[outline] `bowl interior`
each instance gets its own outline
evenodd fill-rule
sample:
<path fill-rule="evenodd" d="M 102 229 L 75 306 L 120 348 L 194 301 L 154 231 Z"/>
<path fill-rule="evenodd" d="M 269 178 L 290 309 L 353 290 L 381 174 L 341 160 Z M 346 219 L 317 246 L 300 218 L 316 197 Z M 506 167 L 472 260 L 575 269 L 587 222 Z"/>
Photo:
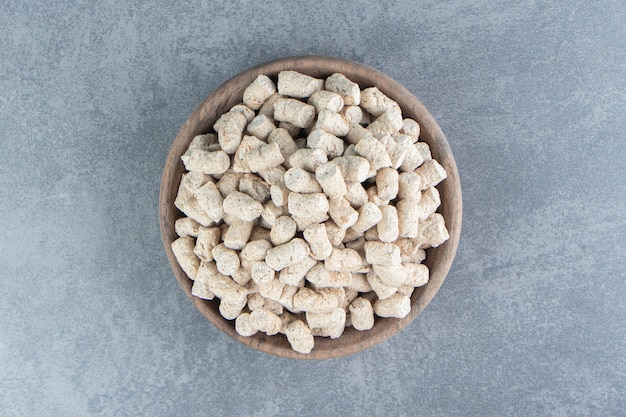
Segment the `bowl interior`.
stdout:
<path fill-rule="evenodd" d="M 232 78 L 207 97 L 194 111 L 184 124 L 174 141 L 166 161 L 162 178 L 159 203 L 161 232 L 166 253 L 173 271 L 183 290 L 202 314 L 221 330 L 242 343 L 264 352 L 284 357 L 307 359 L 323 359 L 348 355 L 367 349 L 385 340 L 407 325 L 427 306 L 441 286 L 451 266 L 458 244 L 461 226 L 462 209 L 461 188 L 456 164 L 448 143 L 438 124 L 419 100 L 401 85 L 389 77 L 362 64 L 338 58 L 313 56 L 280 59 L 254 67 Z M 428 143 L 434 158 L 443 165 L 449 177 L 437 186 L 442 202 L 438 211 L 443 215 L 451 238 L 437 248 L 428 248 L 425 263 L 430 268 L 430 281 L 424 286 L 416 289 L 411 297 L 412 309 L 408 316 L 402 319 L 378 319 L 371 330 L 362 333 L 349 326 L 340 338 L 335 339 L 316 337 L 315 347 L 311 353 L 306 355 L 293 351 L 283 335 L 269 336 L 259 333 L 251 337 L 243 337 L 236 333 L 233 321 L 226 321 L 218 312 L 218 300 L 207 301 L 191 295 L 192 281 L 187 277 L 178 264 L 171 249 L 171 244 L 177 237 L 174 228 L 175 221 L 182 215 L 173 204 L 184 169 L 180 157 L 186 150 L 194 136 L 211 131 L 214 123 L 220 115 L 242 101 L 243 91 L 258 75 L 264 74 L 275 80 L 278 73 L 283 70 L 294 70 L 323 79 L 336 72 L 341 73 L 364 88 L 375 86 L 401 106 L 404 116 L 415 119 L 421 126 L 420 140 Z"/>

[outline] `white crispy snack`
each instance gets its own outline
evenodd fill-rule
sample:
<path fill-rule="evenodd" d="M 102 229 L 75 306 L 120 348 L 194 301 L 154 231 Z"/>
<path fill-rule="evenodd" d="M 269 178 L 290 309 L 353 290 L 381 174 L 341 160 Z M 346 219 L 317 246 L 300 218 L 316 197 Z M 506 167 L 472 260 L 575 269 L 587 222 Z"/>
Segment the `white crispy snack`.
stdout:
<path fill-rule="evenodd" d="M 306 355 L 314 349 L 316 337 L 340 338 L 347 326 L 363 332 L 376 326 L 376 317 L 404 318 L 410 313 L 413 290 L 428 283 L 430 270 L 423 264 L 427 249 L 441 245 L 450 238 L 442 215 L 436 212 L 442 201 L 436 186 L 448 176 L 443 166 L 432 157 L 428 144 L 420 140 L 420 123 L 403 116 L 401 106 L 376 87 L 362 88 L 338 72 L 324 79 L 292 71 L 281 71 L 275 79 L 261 74 L 245 89 L 242 101 L 220 116 L 209 133 L 195 136 L 181 159 L 185 167 L 175 204 L 184 215 L 175 222 L 176 239 L 171 248 L 184 273 L 193 281 L 192 295 L 219 303 L 219 311 L 226 320 L 234 320 L 235 331 L 244 337 L 260 333 L 285 337 L 295 351 Z"/>

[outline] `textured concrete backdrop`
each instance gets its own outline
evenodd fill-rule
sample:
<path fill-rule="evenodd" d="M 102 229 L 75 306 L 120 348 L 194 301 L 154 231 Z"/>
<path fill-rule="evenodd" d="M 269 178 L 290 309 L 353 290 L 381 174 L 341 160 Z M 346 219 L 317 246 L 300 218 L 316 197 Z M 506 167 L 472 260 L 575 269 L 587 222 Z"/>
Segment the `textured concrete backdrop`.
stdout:
<path fill-rule="evenodd" d="M 626 245 L 626 15 L 623 2 L 517 1 L 261 2 L 246 1 L 138 2 L 88 1 L 22 2 L 3 1 L 0 23 L 0 411 L 2 416 L 171 416 L 216 415 L 241 416 L 330 415 L 381 416 L 626 415 Z M 441 291 L 422 315 L 396 337 L 362 354 L 325 362 L 289 361 L 256 352 L 227 338 L 206 321 L 185 297 L 168 266 L 159 236 L 157 206 L 161 170 L 172 139 L 190 112 L 212 90 L 239 71 L 271 59 L 298 54 L 324 54 L 354 59 L 391 75 L 421 99 L 439 121 L 456 155 L 464 191 L 464 226 L 457 258 Z"/>

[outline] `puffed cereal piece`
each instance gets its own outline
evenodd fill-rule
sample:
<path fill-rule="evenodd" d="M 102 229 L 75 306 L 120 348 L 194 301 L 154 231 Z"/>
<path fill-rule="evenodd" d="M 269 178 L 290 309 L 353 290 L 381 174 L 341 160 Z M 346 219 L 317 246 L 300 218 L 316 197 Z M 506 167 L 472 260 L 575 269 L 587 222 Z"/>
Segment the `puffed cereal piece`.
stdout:
<path fill-rule="evenodd" d="M 311 258 L 318 260 L 324 260 L 330 256 L 333 248 L 328 238 L 326 227 L 323 223 L 316 223 L 309 226 L 304 230 L 303 235 L 304 239 L 308 242 L 311 251 L 310 254 Z"/>
<path fill-rule="evenodd" d="M 268 310 L 275 314 L 283 314 L 284 310 L 283 306 L 277 301 L 266 298 L 257 292 L 258 293 L 251 294 L 248 298 L 248 307 L 250 311 L 259 310 L 263 309 Z"/>
<path fill-rule="evenodd" d="M 256 261 L 264 260 L 268 250 L 272 247 L 271 243 L 267 240 L 261 239 L 249 241 L 247 245 L 241 250 L 240 255 L 241 260 L 242 264 L 247 262 L 250 264 Z"/>
<path fill-rule="evenodd" d="M 419 238 L 413 239 L 404 238 L 400 238 L 394 242 L 400 249 L 402 261 L 403 264 L 410 263 L 421 263 L 425 259 L 426 255 L 424 250 L 420 249 L 421 241 Z"/>
<path fill-rule="evenodd" d="M 379 208 L 373 203 L 367 202 L 358 210 L 359 217 L 355 224 L 349 229 L 356 233 L 360 237 L 364 232 L 373 227 L 382 219 L 382 214 Z"/>
<path fill-rule="evenodd" d="M 415 145 L 407 147 L 405 157 L 399 169 L 406 172 L 413 171 L 419 167 L 424 161 L 423 157 L 417 148 L 416 149 Z"/>
<path fill-rule="evenodd" d="M 250 151 L 247 157 L 248 166 L 251 172 L 258 172 L 270 169 L 283 163 L 284 159 L 280 151 L 279 145 L 274 143 L 263 145 Z"/>
<path fill-rule="evenodd" d="M 328 162 L 328 158 L 327 154 L 324 150 L 320 149 L 312 149 L 306 148 L 297 150 L 289 157 L 289 163 L 292 168 L 301 168 L 307 171 L 314 173 L 317 167 L 322 164 Z"/>
<path fill-rule="evenodd" d="M 327 270 L 341 272 L 347 271 L 348 272 L 359 270 L 362 266 L 363 262 L 361 257 L 358 252 L 352 249 L 345 249 L 333 248 L 330 256 L 324 260 L 324 266 Z"/>
<path fill-rule="evenodd" d="M 391 205 L 378 206 L 382 214 L 382 220 L 377 224 L 376 229 L 378 238 L 383 242 L 393 242 L 397 240 L 399 236 L 398 216 L 396 207 Z"/>
<path fill-rule="evenodd" d="M 421 196 L 421 177 L 414 172 L 403 172 L 399 174 L 398 181 L 398 197 L 401 199 L 414 198 L 417 196 Z"/>
<path fill-rule="evenodd" d="M 358 84 L 351 81 L 342 74 L 338 73 L 334 73 L 325 80 L 325 89 L 328 91 L 334 92 L 342 96 L 345 105 L 360 105 L 361 92 Z"/>
<path fill-rule="evenodd" d="M 409 313 L 411 308 L 410 303 L 410 297 L 399 294 L 394 294 L 385 299 L 380 299 L 375 302 L 373 306 L 375 312 L 377 316 L 382 317 L 405 318 Z"/>
<path fill-rule="evenodd" d="M 231 277 L 236 283 L 242 286 L 244 286 L 250 282 L 252 278 L 251 271 L 249 267 L 244 267 L 242 262 L 242 264 L 238 269 Z"/>
<path fill-rule="evenodd" d="M 312 125 L 315 119 L 316 112 L 314 106 L 302 102 L 296 99 L 288 98 L 281 98 L 274 103 L 274 119 L 278 121 L 286 121 L 300 128 L 306 128 Z"/>
<path fill-rule="evenodd" d="M 274 93 L 266 100 L 258 110 L 257 114 L 266 116 L 270 120 L 274 123 L 277 121 L 274 118 L 274 103 L 278 100 L 285 97 L 282 94 Z"/>
<path fill-rule="evenodd" d="M 296 238 L 282 245 L 269 249 L 266 254 L 265 260 L 270 267 L 277 271 L 279 271 L 285 268 L 302 261 L 310 255 L 310 249 L 307 243 L 302 238 Z"/>
<path fill-rule="evenodd" d="M 418 233 L 422 242 L 421 248 L 433 247 L 437 247 L 449 239 L 449 234 L 447 230 L 443 216 L 439 213 L 431 213 L 424 221 L 419 223 L 418 228 Z"/>
<path fill-rule="evenodd" d="M 208 182 L 197 189 L 194 193 L 197 199 L 198 204 L 203 211 L 208 214 L 211 219 L 215 222 L 219 222 L 223 218 L 224 212 L 222 205 L 223 200 L 221 195 L 215 184 L 212 182 Z"/>
<path fill-rule="evenodd" d="M 366 273 L 352 272 L 352 277 L 351 284 L 347 287 L 350 289 L 362 293 L 371 292 L 372 289 L 367 279 Z"/>
<path fill-rule="evenodd" d="M 270 185 L 266 182 L 254 174 L 244 174 L 240 179 L 238 188 L 240 192 L 247 194 L 255 200 L 260 202 L 261 204 L 265 204 L 270 198 Z"/>
<path fill-rule="evenodd" d="M 224 244 L 227 248 L 235 250 L 242 250 L 246 245 L 250 237 L 254 223 L 251 221 L 243 221 L 235 218 L 235 220 L 229 224 L 229 226 L 222 238 Z"/>
<path fill-rule="evenodd" d="M 185 236 L 197 237 L 199 230 L 200 224 L 196 221 L 189 217 L 181 217 L 175 221 L 175 230 L 176 234 L 180 237 L 187 237 Z"/>
<path fill-rule="evenodd" d="M 350 303 L 349 310 L 351 319 L 351 323 L 354 328 L 361 331 L 368 330 L 372 328 L 374 324 L 374 314 L 372 305 L 370 301 L 362 297 L 358 297 Z"/>
<path fill-rule="evenodd" d="M 296 144 L 292 137 L 286 129 L 282 128 L 277 128 L 268 135 L 267 141 L 269 143 L 277 143 L 284 160 L 284 164 L 287 168 L 291 167 L 289 161 L 290 156 L 298 149 Z"/>
<path fill-rule="evenodd" d="M 224 173 L 216 184 L 216 186 L 220 193 L 223 198 L 224 198 L 233 191 L 237 191 L 239 188 L 239 181 L 243 178 L 243 174 L 234 171 L 231 169 Z"/>
<path fill-rule="evenodd" d="M 383 200 L 391 200 L 396 198 L 398 191 L 399 174 L 397 170 L 392 168 L 382 168 L 376 172 L 376 181 L 377 193 L 379 197 Z"/>
<path fill-rule="evenodd" d="M 197 274 L 200 263 L 200 261 L 194 253 L 195 239 L 188 237 L 181 237 L 172 242 L 171 247 L 174 254 L 179 264 L 183 270 L 191 280 L 194 280 Z"/>
<path fill-rule="evenodd" d="M 270 230 L 266 228 L 259 225 L 255 225 L 253 228 L 249 241 L 260 240 L 265 240 L 269 242 L 270 240 Z"/>
<path fill-rule="evenodd" d="M 330 159 L 342 155 L 344 151 L 344 141 L 336 136 L 324 130 L 318 129 L 314 129 L 307 137 L 307 147 L 313 149 L 321 149 L 327 154 Z"/>
<path fill-rule="evenodd" d="M 219 307 L 219 312 L 225 319 L 230 320 L 236 319 L 241 313 L 246 304 L 246 300 L 237 298 L 237 295 L 233 294 L 227 294 L 220 300 Z"/>
<path fill-rule="evenodd" d="M 346 184 L 347 191 L 344 197 L 350 204 L 354 208 L 358 209 L 365 205 L 369 201 L 369 197 L 367 192 L 360 182 L 354 181 L 347 181 Z"/>
<path fill-rule="evenodd" d="M 368 160 L 369 163 L 372 170 L 378 170 L 378 169 L 391 166 L 391 160 L 384 145 L 380 141 L 373 137 L 369 136 L 365 136 L 355 145 L 355 151 L 361 156 Z"/>
<path fill-rule="evenodd" d="M 283 312 L 279 315 L 281 318 L 282 324 L 281 329 L 278 333 L 285 334 L 286 327 L 292 322 L 300 319 L 294 314 L 293 314 L 287 310 L 283 309 Z"/>
<path fill-rule="evenodd" d="M 314 174 L 301 168 L 291 168 L 285 172 L 284 180 L 286 187 L 293 192 L 308 194 L 311 193 L 318 193 L 322 192 L 322 188 L 320 184 L 317 180 Z"/>
<path fill-rule="evenodd" d="M 211 262 L 207 263 L 203 263 L 198 271 L 198 278 L 206 280 L 210 291 L 216 295 L 219 299 L 227 298 L 234 303 L 238 303 L 247 299 L 248 291 L 246 288 L 238 284 L 230 277 L 219 272 L 215 263 Z"/>
<path fill-rule="evenodd" d="M 232 112 L 237 112 L 243 114 L 246 119 L 246 122 L 249 123 L 255 116 L 255 111 L 244 104 L 240 103 L 232 107 L 229 111 Z"/>
<path fill-rule="evenodd" d="M 430 148 L 428 144 L 424 142 L 417 142 L 413 145 L 418 151 L 422 157 L 424 161 L 428 161 L 432 159 Z"/>
<path fill-rule="evenodd" d="M 346 106 L 338 112 L 343 115 L 348 123 L 348 124 L 353 123 L 361 124 L 365 123 L 369 123 L 369 120 L 366 115 L 359 106 Z"/>
<path fill-rule="evenodd" d="M 207 274 L 197 274 L 192 286 L 191 293 L 192 295 L 202 299 L 211 300 L 215 298 L 215 294 L 209 290 L 209 282 L 208 278 L 209 278 Z"/>
<path fill-rule="evenodd" d="M 228 248 L 222 243 L 213 248 L 212 253 L 217 269 L 221 274 L 229 276 L 234 274 L 238 270 L 240 266 L 240 260 L 237 252 L 233 250 Z"/>
<path fill-rule="evenodd" d="M 312 219 L 316 219 L 325 216 L 329 208 L 329 203 L 324 193 L 317 193 L 305 194 L 293 192 L 288 195 L 288 209 L 290 214 L 295 217 L 303 219 L 307 218 Z"/>
<path fill-rule="evenodd" d="M 420 212 L 418 205 L 421 201 L 411 198 L 402 199 L 396 203 L 396 208 L 398 217 L 399 237 L 414 238 L 418 237 L 417 231 Z"/>
<path fill-rule="evenodd" d="M 265 141 L 268 137 L 272 131 L 276 129 L 276 126 L 272 122 L 267 116 L 263 114 L 258 114 L 253 120 L 248 123 L 247 128 L 248 133 L 260 139 Z"/>
<path fill-rule="evenodd" d="M 300 353 L 307 354 L 311 352 L 314 346 L 314 338 L 309 327 L 301 320 L 293 320 L 284 328 L 285 334 L 293 350 Z"/>
<path fill-rule="evenodd" d="M 370 87 L 361 91 L 361 101 L 360 106 L 373 116 L 378 117 L 386 111 L 391 110 L 401 111 L 398 103 L 393 100 L 380 91 L 377 87 Z"/>
<path fill-rule="evenodd" d="M 276 206 L 272 201 L 268 201 L 264 206 L 263 212 L 261 214 L 261 218 L 258 224 L 270 230 L 275 224 L 277 219 L 282 216 L 288 214 L 287 207 L 283 206 Z M 270 241 L 271 239 L 271 232 L 270 234 Z"/>
<path fill-rule="evenodd" d="M 263 205 L 248 195 L 238 191 L 234 191 L 223 200 L 223 208 L 224 212 L 231 214 L 244 221 L 252 221 L 259 217 L 263 211 Z"/>
<path fill-rule="evenodd" d="M 393 265 L 387 265 L 375 264 L 371 266 L 373 270 L 380 279 L 381 282 L 389 286 L 394 287 L 398 287 L 405 284 L 407 272 L 403 264 Z"/>
<path fill-rule="evenodd" d="M 431 158 L 431 160 L 424 162 L 420 167 L 415 170 L 415 173 L 419 175 L 421 179 L 421 185 L 422 189 L 427 189 L 436 185 L 442 181 L 447 178 L 447 174 L 444 168 L 435 160 Z"/>
<path fill-rule="evenodd" d="M 329 219 L 329 215 L 326 213 L 320 213 L 315 213 L 315 217 L 302 217 L 292 216 L 296 223 L 298 232 L 302 232 L 308 227 L 313 224 L 322 223 Z"/>
<path fill-rule="evenodd" d="M 253 327 L 250 318 L 250 313 L 244 312 L 239 315 L 235 320 L 235 329 L 238 334 L 242 336 L 247 337 L 252 336 L 259 331 Z"/>
<path fill-rule="evenodd" d="M 394 108 L 386 110 L 367 126 L 367 128 L 377 139 L 382 138 L 385 134 L 393 135 L 399 131 L 402 127 L 402 114 L 400 109 L 392 109 Z"/>
<path fill-rule="evenodd" d="M 212 249 L 220 243 L 220 229 L 217 227 L 212 227 L 208 228 L 200 226 L 198 230 L 198 234 L 193 252 L 201 261 L 209 262 L 213 260 Z"/>
<path fill-rule="evenodd" d="M 279 207 L 283 207 L 287 205 L 288 201 L 288 197 L 291 192 L 288 187 L 283 187 L 275 185 L 270 186 L 270 195 L 271 199 L 275 206 Z"/>
<path fill-rule="evenodd" d="M 317 264 L 317 261 L 310 256 L 302 261 L 285 268 L 280 271 L 279 276 L 279 280 L 284 283 L 293 286 L 300 286 L 301 282 L 304 278 L 306 274 L 311 268 Z"/>
<path fill-rule="evenodd" d="M 311 328 L 312 334 L 320 336 L 329 337 L 335 339 L 341 336 L 345 328 L 346 316 L 346 311 L 342 308 L 337 308 L 327 313 L 315 313 L 307 311 L 306 314 L 306 319 L 309 326 Z"/>
<path fill-rule="evenodd" d="M 368 283 L 379 299 L 383 299 L 387 298 L 396 293 L 397 287 L 386 285 L 380 278 L 372 269 L 366 275 Z"/>
<path fill-rule="evenodd" d="M 333 135 L 338 136 L 344 136 L 348 133 L 349 129 L 349 124 L 344 115 L 334 112 L 327 110 L 323 110 L 318 113 L 316 122 L 313 129 L 320 129 L 325 131 Z"/>
<path fill-rule="evenodd" d="M 248 163 L 250 156 L 255 154 L 252 153 L 262 146 L 267 144 L 254 136 L 245 135 L 242 140 L 240 145 L 236 151 L 233 160 L 232 168 L 234 172 L 239 173 L 250 173 L 251 171 Z"/>
<path fill-rule="evenodd" d="M 395 244 L 375 241 L 369 241 L 364 244 L 364 248 L 367 262 L 373 265 L 401 265 L 401 260 L 400 249 Z"/>
<path fill-rule="evenodd" d="M 187 172 L 182 175 L 181 182 L 181 186 L 183 183 L 185 187 L 195 192 L 199 188 L 209 182 L 215 182 L 211 176 L 202 173 L 196 172 Z"/>
<path fill-rule="evenodd" d="M 342 287 L 338 288 L 321 288 L 315 291 L 309 288 L 304 287 L 299 289 L 297 293 L 293 297 L 293 305 L 296 310 L 315 313 L 328 313 L 339 307 L 345 295 L 345 291 Z"/>
<path fill-rule="evenodd" d="M 222 115 L 213 126 L 218 135 L 218 141 L 223 151 L 228 154 L 234 154 L 242 141 L 244 131 L 247 123 L 246 118 L 242 113 L 234 112 L 227 112 Z"/>
<path fill-rule="evenodd" d="M 346 194 L 347 190 L 345 182 L 340 169 L 334 162 L 328 162 L 317 167 L 315 174 L 315 178 L 321 187 L 323 191 L 329 199 L 339 198 Z"/>
<path fill-rule="evenodd" d="M 215 222 L 212 217 L 219 213 L 219 211 L 208 213 L 205 208 L 200 206 L 197 196 L 198 194 L 199 180 L 203 185 L 205 181 L 196 177 L 195 173 L 189 173 L 183 174 L 176 198 L 174 204 L 178 209 L 190 218 L 202 225 L 207 227 L 213 225 Z M 208 177 L 203 174 L 199 174 L 200 177 Z M 216 210 L 220 207 L 216 205 Z"/>
<path fill-rule="evenodd" d="M 278 302 L 285 308 L 294 313 L 300 313 L 293 306 L 293 296 L 300 288 L 288 285 L 287 285 L 277 279 L 273 279 L 270 283 L 261 285 L 255 284 L 258 291 L 264 297 Z"/>
<path fill-rule="evenodd" d="M 276 246 L 281 245 L 288 242 L 295 236 L 297 227 L 295 221 L 291 217 L 287 216 L 279 216 L 276 220 L 270 231 L 270 235 L 271 243 Z"/>
<path fill-rule="evenodd" d="M 428 283 L 429 279 L 429 270 L 427 266 L 423 264 L 415 263 L 404 263 L 405 273 L 405 281 L 402 285 L 407 285 L 413 287 L 419 287 L 424 285 Z"/>
<path fill-rule="evenodd" d="M 364 158 L 359 156 L 345 155 L 343 156 L 334 158 L 331 162 L 337 165 L 346 183 L 347 182 L 356 182 L 360 183 L 366 180 L 370 171 L 370 163 Z"/>
<path fill-rule="evenodd" d="M 212 133 L 208 133 L 206 134 L 196 135 L 192 140 L 186 151 L 183 155 L 183 157 L 190 156 L 193 151 L 197 149 L 200 149 L 208 151 L 211 146 L 217 143 L 217 135 Z"/>
<path fill-rule="evenodd" d="M 378 207 L 388 205 L 390 201 L 390 200 L 386 199 L 382 199 L 378 194 L 378 187 L 374 185 L 375 186 L 371 186 L 367 189 L 368 201 L 369 201 L 373 203 Z"/>
<path fill-rule="evenodd" d="M 337 246 L 341 244 L 346 232 L 346 229 L 343 229 L 336 224 L 333 220 L 329 220 L 323 223 L 325 225 L 328 238 L 332 246 Z"/>
<path fill-rule="evenodd" d="M 409 147 L 413 146 L 411 137 L 404 135 L 398 134 L 394 136 L 384 135 L 379 141 L 384 145 L 391 160 L 391 167 L 394 169 L 398 169 L 404 161 Z"/>
<path fill-rule="evenodd" d="M 278 81 L 277 86 L 279 94 L 297 98 L 305 98 L 309 97 L 316 92 L 322 90 L 324 86 L 324 80 L 315 78 L 295 71 L 281 71 L 278 75 Z"/>
<path fill-rule="evenodd" d="M 417 121 L 409 118 L 405 118 L 402 122 L 402 127 L 399 133 L 405 134 L 409 136 L 413 139 L 413 144 L 419 140 L 420 130 L 420 126 Z"/>
<path fill-rule="evenodd" d="M 342 288 L 348 286 L 351 282 L 352 278 L 350 274 L 343 274 L 338 271 L 332 271 L 326 268 L 323 263 L 318 263 L 314 266 L 306 273 L 305 277 L 307 281 L 316 286 L 316 288 L 329 288 L 338 287 Z"/>
<path fill-rule="evenodd" d="M 274 280 L 276 272 L 263 261 L 258 261 L 251 264 L 251 274 L 252 280 L 258 284 L 266 284 Z"/>
<path fill-rule="evenodd" d="M 439 191 L 435 187 L 431 187 L 421 192 L 421 197 L 419 203 L 416 208 L 418 213 L 418 217 L 420 221 L 426 220 L 426 218 L 438 208 L 441 203 Z"/>
<path fill-rule="evenodd" d="M 230 157 L 223 151 L 213 151 L 213 152 L 202 149 L 195 149 L 188 155 L 183 155 L 181 158 L 185 166 L 188 171 L 197 171 L 209 175 L 219 175 L 225 173 L 230 168 Z"/>
<path fill-rule="evenodd" d="M 312 105 L 316 108 L 316 112 L 319 113 L 323 110 L 327 110 L 333 112 L 339 112 L 343 109 L 344 105 L 343 97 L 340 95 L 334 92 L 324 90 L 320 90 L 313 93 L 308 100 L 308 104 Z"/>
<path fill-rule="evenodd" d="M 275 185 L 278 186 L 283 187 L 285 186 L 284 181 L 284 176 L 286 169 L 281 165 L 280 165 L 264 170 L 259 171 L 258 175 L 271 186 Z"/>
<path fill-rule="evenodd" d="M 260 310 L 251 311 L 249 320 L 252 328 L 265 333 L 269 336 L 274 335 L 278 333 L 282 326 L 282 321 L 280 317 L 276 314 L 268 310 L 260 309 Z"/>
<path fill-rule="evenodd" d="M 376 139 L 372 133 L 372 132 L 368 130 L 363 126 L 358 123 L 351 122 L 349 125 L 349 129 L 347 134 L 345 138 L 348 143 L 355 145 L 357 144 L 362 140 L 366 138 L 372 139 Z"/>
<path fill-rule="evenodd" d="M 250 108 L 257 111 L 267 99 L 277 91 L 274 83 L 267 75 L 260 75 L 244 90 L 243 97 L 243 103 Z"/>
<path fill-rule="evenodd" d="M 344 230 L 353 226 L 357 221 L 359 217 L 359 213 L 354 209 L 346 199 L 342 197 L 329 199 L 329 209 L 328 213 L 337 226 Z"/>

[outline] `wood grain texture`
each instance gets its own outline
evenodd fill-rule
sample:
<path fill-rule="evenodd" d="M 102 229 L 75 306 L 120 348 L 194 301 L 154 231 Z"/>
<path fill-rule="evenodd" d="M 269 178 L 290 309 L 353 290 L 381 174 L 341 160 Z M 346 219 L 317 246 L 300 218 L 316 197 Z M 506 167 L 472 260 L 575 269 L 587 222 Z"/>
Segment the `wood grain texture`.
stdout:
<path fill-rule="evenodd" d="M 431 301 L 443 283 L 455 256 L 460 236 L 462 217 L 462 192 L 457 167 L 449 145 L 440 127 L 422 103 L 405 88 L 393 79 L 367 66 L 340 58 L 317 56 L 305 56 L 280 59 L 251 68 L 229 80 L 212 93 L 197 107 L 184 124 L 174 141 L 166 161 L 162 177 L 159 202 L 160 224 L 164 248 L 175 276 L 186 294 L 202 314 L 221 330 L 242 343 L 264 352 L 283 357 L 305 359 L 325 359 L 349 355 L 369 348 L 387 339 L 409 324 Z M 283 335 L 269 337 L 263 334 L 246 337 L 239 336 L 234 329 L 234 321 L 227 321 L 218 313 L 218 300 L 206 301 L 191 295 L 192 281 L 187 277 L 178 264 L 171 249 L 171 243 L 177 238 L 173 224 L 183 214 L 173 205 L 184 168 L 180 158 L 187 148 L 194 136 L 211 131 L 211 127 L 220 115 L 242 101 L 243 91 L 258 75 L 264 74 L 276 80 L 277 74 L 283 70 L 295 70 L 315 77 L 324 78 L 336 72 L 341 73 L 364 88 L 374 86 L 399 103 L 404 115 L 418 121 L 421 127 L 420 140 L 428 142 L 433 156 L 446 168 L 448 178 L 437 186 L 443 202 L 438 210 L 444 217 L 451 238 L 439 247 L 428 249 L 425 262 L 430 270 L 430 279 L 427 285 L 415 290 L 411 298 L 412 309 L 409 315 L 402 319 L 377 319 L 374 328 L 363 333 L 349 327 L 339 339 L 316 337 L 314 350 L 308 356 L 293 351 Z"/>

